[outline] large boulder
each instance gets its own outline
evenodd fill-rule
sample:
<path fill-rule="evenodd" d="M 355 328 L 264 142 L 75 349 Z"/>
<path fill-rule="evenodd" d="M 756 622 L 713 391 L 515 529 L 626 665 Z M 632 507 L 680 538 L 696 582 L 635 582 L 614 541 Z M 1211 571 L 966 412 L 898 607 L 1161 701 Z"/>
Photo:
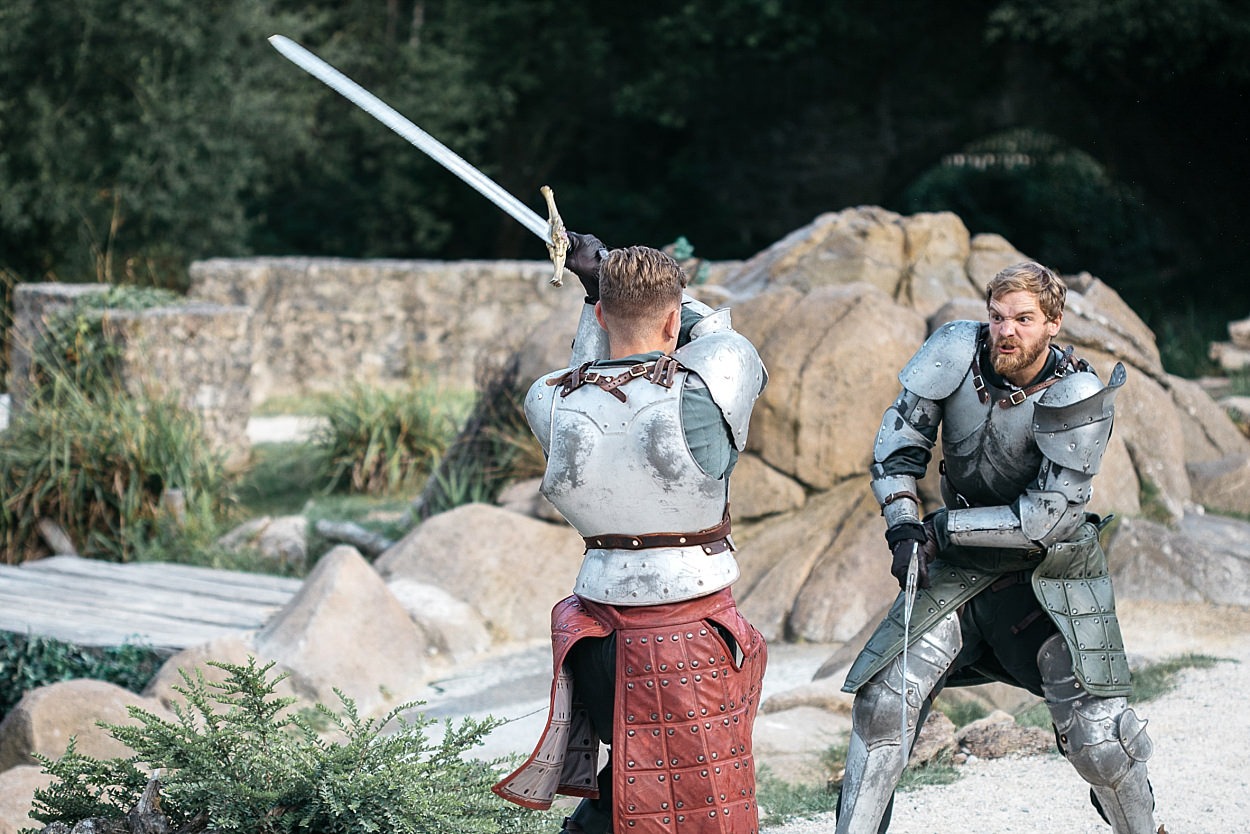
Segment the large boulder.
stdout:
<path fill-rule="evenodd" d="M 822 215 L 746 261 L 722 281 L 726 287 L 741 295 L 753 294 L 766 286 L 788 286 L 803 290 L 835 283 L 863 282 L 874 286 L 890 296 L 894 295 L 907 267 L 906 234 L 898 214 L 876 207 L 860 207 Z"/>
<path fill-rule="evenodd" d="M 864 284 L 822 286 L 805 293 L 789 288 L 768 291 L 740 305 L 734 312 L 736 327 L 756 344 L 770 372 L 770 383 L 757 403 L 751 424 L 749 448 L 771 466 L 813 489 L 828 489 L 846 478 L 867 472 L 873 441 L 883 412 L 898 391 L 897 373 L 925 337 L 924 319 L 895 303 L 880 290 Z"/>
<path fill-rule="evenodd" d="M 867 485 L 866 475 L 814 496 L 802 510 L 767 520 L 742 534 L 738 556 L 743 574 L 734 588 L 741 610 L 768 639 L 801 639 L 816 642 L 834 642 L 849 639 L 877 614 L 881 605 L 893 597 L 896 585 L 885 566 L 888 553 L 883 539 L 884 525 Z"/>
<path fill-rule="evenodd" d="M 884 565 L 881 523 L 864 478 L 880 417 L 899 390 L 897 374 L 929 332 L 951 319 L 985 320 L 984 286 L 1000 269 L 1028 258 L 995 234 L 962 239 L 957 221 L 939 214 L 904 218 L 871 207 L 824 215 L 755 256 L 724 279 L 736 294 L 734 325 L 756 344 L 770 372 L 770 385 L 757 404 L 746 459 L 758 458 L 767 468 L 749 464 L 735 474 L 734 491 L 769 512 L 761 517 L 737 510 L 742 578 L 734 589 L 744 610 L 770 638 L 856 641 L 859 626 L 872 624 L 895 591 Z M 1250 477 L 1250 446 L 1235 424 L 1201 388 L 1164 372 L 1154 335 L 1108 283 L 1084 273 L 1068 277 L 1069 299 L 1058 344 L 1073 344 L 1105 381 L 1117 361 L 1128 366 L 1128 382 L 1117 398 L 1117 425 L 1105 452 L 1089 509 L 1103 515 L 1163 518 L 1175 527 L 1196 502 L 1241 513 L 1242 481 Z M 771 492 L 764 482 L 798 483 L 806 493 L 803 504 L 786 509 L 792 500 L 756 503 Z M 918 488 L 927 508 L 939 504 L 936 458 Z M 1222 565 L 1228 558 L 1185 531 L 1185 544 Z M 1201 591 L 1212 599 L 1224 598 L 1214 587 Z"/>
<path fill-rule="evenodd" d="M 424 634 L 431 654 L 453 661 L 462 661 L 487 650 L 491 644 L 490 634 L 480 614 L 473 607 L 439 587 L 408 578 L 400 577 L 387 583 L 388 587 Z"/>
<path fill-rule="evenodd" d="M 436 585 L 475 608 L 497 640 L 532 640 L 550 636 L 550 610 L 555 603 L 571 593 L 584 550 L 584 543 L 571 526 L 546 523 L 486 504 L 470 504 L 430 517 L 377 559 L 374 566 L 388 582 L 405 579 Z"/>
<path fill-rule="evenodd" d="M 76 739 L 78 753 L 100 759 L 130 756 L 133 752 L 97 724 L 138 725 L 128 712 L 130 707 L 137 707 L 167 720 L 174 717 L 158 700 L 141 696 L 108 682 L 88 679 L 75 679 L 40 687 L 25 694 L 0 723 L 0 772 L 15 766 L 36 764 L 35 752 L 53 759 L 63 756 L 71 736 Z"/>
<path fill-rule="evenodd" d="M 1250 514 L 1250 452 L 1226 456 L 1214 461 L 1189 463 L 1187 470 L 1193 490 L 1193 499 L 1207 510 L 1235 514 L 1243 517 Z"/>
<path fill-rule="evenodd" d="M 29 815 L 33 808 L 34 791 L 48 787 L 52 782 L 52 777 L 43 771 L 43 767 L 32 765 L 20 765 L 0 772 L 0 834 L 17 834 L 22 830 L 39 827 Z"/>
<path fill-rule="evenodd" d="M 258 654 L 277 661 L 292 672 L 292 684 L 302 695 L 337 708 L 336 688 L 355 701 L 362 715 L 382 713 L 408 700 L 427 681 L 429 645 L 424 634 L 377 573 L 353 547 L 338 546 L 322 557 L 295 597 L 255 636 Z"/>
<path fill-rule="evenodd" d="M 1223 408 L 1196 382 L 1175 376 L 1169 376 L 1168 381 L 1173 401 L 1179 413 L 1183 433 L 1185 461 L 1189 464 L 1213 463 L 1229 456 L 1240 456 L 1250 453 L 1250 441 L 1238 428 Z"/>
<path fill-rule="evenodd" d="M 1123 597 L 1173 602 L 1207 602 L 1226 605 L 1246 606 L 1246 592 L 1250 587 L 1250 524 L 1235 519 L 1188 513 L 1174 527 L 1143 518 L 1123 518 L 1108 548 L 1108 561 L 1115 578 L 1117 595 Z"/>
<path fill-rule="evenodd" d="M 807 500 L 806 492 L 802 485 L 766 463 L 754 454 L 747 453 L 740 456 L 732 474 L 730 501 L 732 514 L 735 520 L 759 519 L 800 509 Z"/>

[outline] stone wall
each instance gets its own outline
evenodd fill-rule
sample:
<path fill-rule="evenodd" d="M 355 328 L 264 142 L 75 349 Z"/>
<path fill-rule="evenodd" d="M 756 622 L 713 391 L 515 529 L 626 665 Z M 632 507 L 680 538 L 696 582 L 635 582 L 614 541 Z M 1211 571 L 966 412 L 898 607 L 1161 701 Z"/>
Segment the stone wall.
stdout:
<path fill-rule="evenodd" d="M 564 287 L 550 287 L 551 264 L 545 261 L 457 262 L 293 258 L 211 259 L 191 265 L 190 299 L 244 307 L 250 309 L 251 397 L 254 404 L 275 397 L 341 390 L 352 383 L 401 384 L 421 375 L 466 388 L 473 388 L 475 374 L 487 363 L 502 362 L 536 329 L 554 314 L 562 316 L 569 334 L 584 294 L 576 279 L 567 274 Z"/>
<path fill-rule="evenodd" d="M 123 380 L 129 393 L 151 392 L 176 397 L 183 407 L 199 416 L 207 440 L 224 455 L 231 466 L 246 460 L 249 450 L 247 426 L 251 408 L 251 372 L 250 313 L 243 307 L 193 302 L 185 305 L 134 311 L 107 311 L 104 321 L 105 336 L 123 347 Z"/>
<path fill-rule="evenodd" d="M 251 406 L 251 374 L 250 313 L 246 308 L 192 301 L 186 304 L 135 311 L 111 310 L 103 311 L 103 334 L 121 347 L 122 359 L 120 371 L 126 390 L 132 394 L 148 391 L 176 397 L 185 408 L 200 416 L 207 439 L 232 465 L 244 459 L 249 451 L 246 432 Z M 30 351 L 51 314 L 64 310 L 84 295 L 106 291 L 106 284 L 75 285 L 50 283 L 17 285 L 14 300 L 14 321 L 9 343 L 10 372 L 9 387 L 14 415 L 25 408 L 30 389 Z"/>
<path fill-rule="evenodd" d="M 11 397 L 10 406 L 13 412 L 20 412 L 24 407 L 29 391 L 30 353 L 43 331 L 49 317 L 70 307 L 81 297 L 106 292 L 109 286 L 103 284 L 25 283 L 14 286 L 13 323 L 9 331 L 8 354 L 9 377 L 6 384 Z"/>

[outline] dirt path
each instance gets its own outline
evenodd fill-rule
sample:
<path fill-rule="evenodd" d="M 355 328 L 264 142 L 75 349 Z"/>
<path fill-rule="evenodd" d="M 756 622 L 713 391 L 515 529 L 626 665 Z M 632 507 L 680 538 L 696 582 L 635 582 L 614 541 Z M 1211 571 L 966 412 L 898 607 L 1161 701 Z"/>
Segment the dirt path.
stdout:
<path fill-rule="evenodd" d="M 1175 690 L 1138 708 L 1147 721 L 1156 748 L 1149 767 L 1157 801 L 1156 818 L 1172 834 L 1221 834 L 1250 830 L 1250 711 L 1243 705 L 1250 688 L 1250 610 L 1181 605 L 1150 605 L 1138 603 L 1120 606 L 1130 653 L 1154 661 L 1192 652 L 1227 659 L 1210 668 L 1184 671 Z M 966 834 L 971 831 L 1001 834 L 1060 832 L 1067 834 L 1106 834 L 1110 831 L 1087 802 L 1087 788 L 1067 762 L 1057 755 L 975 762 L 966 766 L 961 779 L 950 785 L 927 787 L 899 794 L 890 834 Z M 768 829 L 769 834 L 833 834 L 835 821 L 831 815 Z"/>

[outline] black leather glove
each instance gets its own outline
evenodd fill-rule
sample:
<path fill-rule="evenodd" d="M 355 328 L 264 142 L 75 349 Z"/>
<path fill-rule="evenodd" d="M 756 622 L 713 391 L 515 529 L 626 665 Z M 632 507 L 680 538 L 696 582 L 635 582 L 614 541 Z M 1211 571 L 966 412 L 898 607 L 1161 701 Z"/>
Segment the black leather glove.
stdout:
<path fill-rule="evenodd" d="M 567 231 L 570 244 L 565 263 L 565 267 L 575 274 L 581 282 L 586 292 L 586 303 L 596 303 L 599 299 L 599 272 L 603 261 L 607 258 L 608 250 L 601 240 L 592 234 L 583 234 Z"/>
<path fill-rule="evenodd" d="M 897 580 L 901 589 L 905 589 L 907 573 L 914 548 L 918 548 L 918 560 L 917 587 L 922 588 L 929 588 L 928 564 L 936 555 L 936 543 L 927 537 L 925 526 L 916 522 L 904 522 L 889 528 L 885 534 L 892 553 L 891 573 Z"/>

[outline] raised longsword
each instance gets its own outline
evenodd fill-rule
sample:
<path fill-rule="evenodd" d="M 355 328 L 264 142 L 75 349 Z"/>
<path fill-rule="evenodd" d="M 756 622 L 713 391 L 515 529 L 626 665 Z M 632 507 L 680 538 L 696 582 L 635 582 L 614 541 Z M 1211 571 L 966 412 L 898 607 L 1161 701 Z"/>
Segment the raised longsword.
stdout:
<path fill-rule="evenodd" d="M 908 731 L 908 645 L 910 641 L 910 626 L 917 592 L 919 563 L 918 542 L 914 542 L 905 579 L 903 616 L 904 636 L 901 659 L 902 691 L 901 730 L 901 746 L 902 768 L 906 767 L 909 758 Z"/>
<path fill-rule="evenodd" d="M 544 184 L 540 190 L 547 204 L 549 217 L 545 220 L 522 202 L 428 133 L 318 56 L 285 36 L 273 35 L 268 40 L 275 49 L 293 63 L 334 90 L 409 142 L 481 194 L 545 243 L 556 269 L 550 283 L 561 286 L 564 263 L 569 245 L 567 231 L 556 208 L 552 190 Z"/>

